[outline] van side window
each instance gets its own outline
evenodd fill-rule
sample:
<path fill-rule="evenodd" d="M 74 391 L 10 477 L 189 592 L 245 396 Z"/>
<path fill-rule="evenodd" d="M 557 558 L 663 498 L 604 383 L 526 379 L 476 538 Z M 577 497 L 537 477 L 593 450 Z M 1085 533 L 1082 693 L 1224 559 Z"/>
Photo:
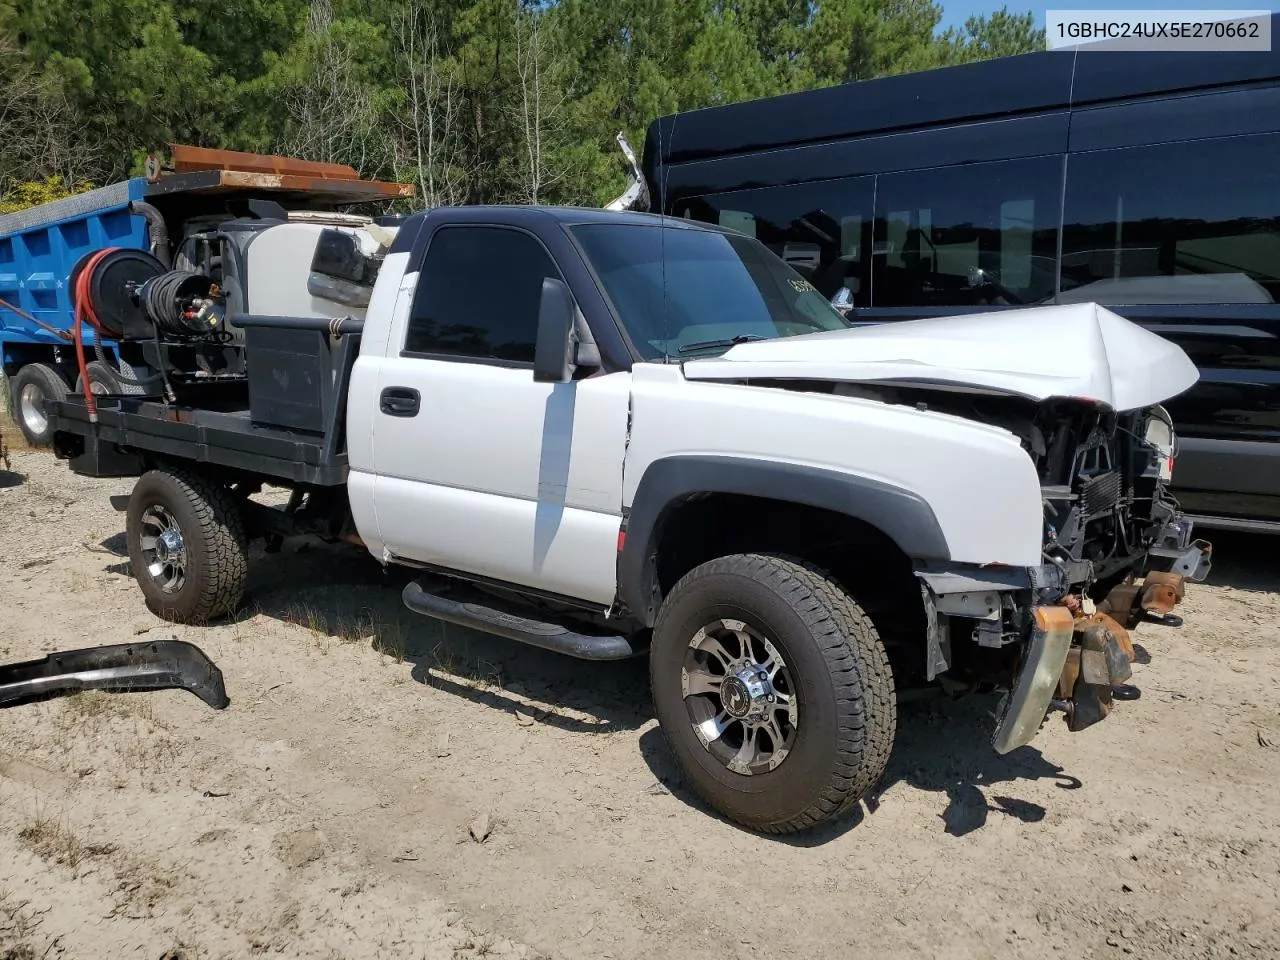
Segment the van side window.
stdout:
<path fill-rule="evenodd" d="M 1041 303 L 1054 297 L 1061 170 L 1061 157 L 1038 157 L 879 175 L 876 186 L 875 255 L 872 263 L 874 307 Z"/>
<path fill-rule="evenodd" d="M 1274 303 L 1280 292 L 1280 134 L 1272 133 L 1080 153 L 1069 157 L 1064 215 L 1061 296 L 1063 302 L 1094 301 L 1105 304 L 1168 303 Z"/>
<path fill-rule="evenodd" d="M 542 280 L 547 277 L 560 278 L 559 272 L 539 241 L 532 236 L 515 230 L 481 226 L 448 226 L 436 231 L 427 249 L 409 318 L 404 351 L 411 354 L 444 355 L 532 364 L 534 358 Z"/>
<path fill-rule="evenodd" d="M 847 289 L 855 306 L 869 306 L 869 248 L 874 177 L 868 176 L 776 187 L 734 191 L 704 196 L 679 204 L 676 215 L 728 227 L 760 241 L 805 278 L 828 300 L 842 288 Z"/>

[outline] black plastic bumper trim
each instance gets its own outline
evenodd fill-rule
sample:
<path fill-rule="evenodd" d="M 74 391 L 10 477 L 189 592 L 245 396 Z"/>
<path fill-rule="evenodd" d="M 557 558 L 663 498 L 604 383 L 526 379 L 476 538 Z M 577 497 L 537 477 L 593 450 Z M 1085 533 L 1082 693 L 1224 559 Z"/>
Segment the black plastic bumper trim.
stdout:
<path fill-rule="evenodd" d="M 51 653 L 41 659 L 0 666 L 0 708 L 12 707 L 88 690 L 127 692 L 175 688 L 189 691 L 214 709 L 223 709 L 229 705 L 221 671 L 198 647 L 183 641 L 168 639 L 141 643 L 127 643 Z"/>

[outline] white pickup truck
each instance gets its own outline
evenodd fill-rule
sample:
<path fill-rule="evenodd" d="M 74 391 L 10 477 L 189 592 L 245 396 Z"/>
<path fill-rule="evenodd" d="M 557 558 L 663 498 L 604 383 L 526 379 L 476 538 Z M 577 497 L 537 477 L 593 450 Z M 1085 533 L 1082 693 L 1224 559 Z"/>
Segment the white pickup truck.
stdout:
<path fill-rule="evenodd" d="M 690 785 L 727 818 L 764 832 L 802 831 L 843 812 L 879 782 L 894 742 L 899 691 L 922 684 L 1005 692 L 992 746 L 1003 753 L 1028 742 L 1055 710 L 1076 730 L 1105 717 L 1131 674 L 1129 626 L 1172 609 L 1187 581 L 1205 578 L 1210 554 L 1165 492 L 1176 447 L 1162 403 L 1194 383 L 1197 369 L 1176 346 L 1091 303 L 855 329 L 808 283 L 757 242 L 727 229 L 644 214 L 572 208 L 457 207 L 408 216 L 376 255 L 334 227 L 312 269 L 370 291 L 363 319 L 230 315 L 224 321 L 246 353 L 247 380 L 207 386 L 172 375 L 176 398 L 96 395 L 92 416 L 81 395 L 48 402 L 56 452 L 82 475 L 139 477 L 124 509 L 132 568 L 150 609 L 176 622 L 209 621 L 240 607 L 250 539 L 305 534 L 357 542 L 376 560 L 445 575 L 448 590 L 409 583 L 403 602 L 420 613 L 589 660 L 648 655 L 656 717 Z M 250 498 L 266 484 L 293 488 L 287 508 L 271 510 Z"/>

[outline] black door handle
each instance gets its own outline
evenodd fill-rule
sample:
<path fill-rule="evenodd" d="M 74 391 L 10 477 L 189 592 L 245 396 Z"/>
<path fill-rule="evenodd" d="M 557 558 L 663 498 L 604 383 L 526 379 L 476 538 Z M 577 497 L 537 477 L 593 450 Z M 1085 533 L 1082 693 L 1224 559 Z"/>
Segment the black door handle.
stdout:
<path fill-rule="evenodd" d="M 394 386 L 384 388 L 380 395 L 380 408 L 382 412 L 390 416 L 401 417 L 415 417 L 420 410 L 420 394 L 418 390 L 411 388 Z"/>

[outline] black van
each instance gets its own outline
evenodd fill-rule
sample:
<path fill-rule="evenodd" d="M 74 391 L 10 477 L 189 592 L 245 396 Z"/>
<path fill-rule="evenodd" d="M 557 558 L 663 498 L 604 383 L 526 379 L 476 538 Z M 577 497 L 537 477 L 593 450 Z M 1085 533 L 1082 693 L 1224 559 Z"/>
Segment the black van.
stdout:
<path fill-rule="evenodd" d="M 642 166 L 654 211 L 736 227 L 760 239 L 859 322 L 879 322 L 1031 304 L 1096 301 L 1178 343 L 1201 369 L 1200 383 L 1168 405 L 1181 439 L 1173 483 L 1183 507 L 1204 528 L 1280 529 L 1280 52 L 1158 52 L 1046 51 L 665 116 L 649 125 Z"/>

